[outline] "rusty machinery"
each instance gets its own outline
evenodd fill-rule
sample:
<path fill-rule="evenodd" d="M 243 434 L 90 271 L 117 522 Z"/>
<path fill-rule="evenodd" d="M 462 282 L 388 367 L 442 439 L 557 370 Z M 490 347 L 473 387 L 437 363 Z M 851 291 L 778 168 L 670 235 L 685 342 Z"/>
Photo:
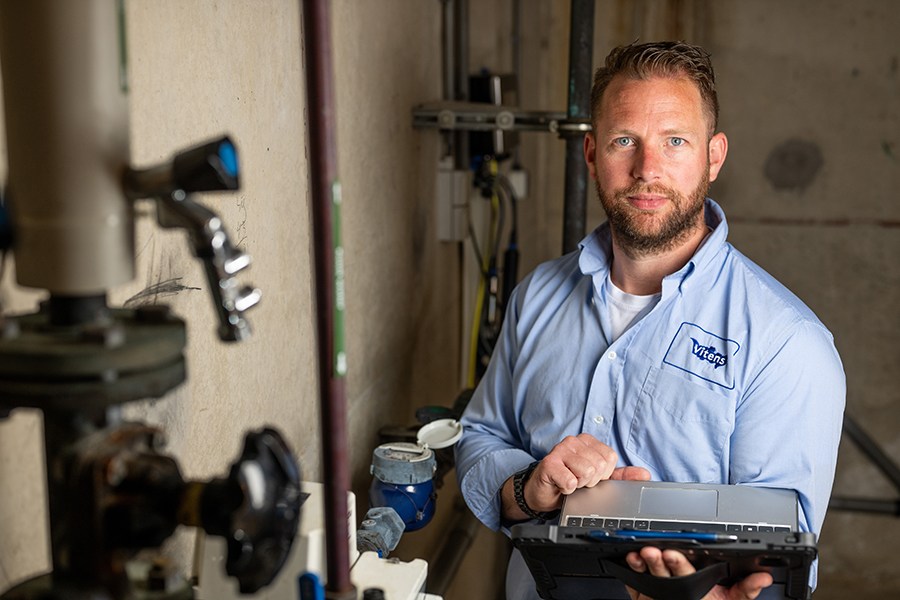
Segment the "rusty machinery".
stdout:
<path fill-rule="evenodd" d="M 242 592 L 253 592 L 271 581 L 285 560 L 297 528 L 301 501 L 299 469 L 280 435 L 270 428 L 246 435 L 244 450 L 225 477 L 206 482 L 185 481 L 174 459 L 161 452 L 162 432 L 144 424 L 121 422 L 119 404 L 162 396 L 185 380 L 185 324 L 162 305 L 122 309 L 107 306 L 107 290 L 134 277 L 134 203 L 143 197 L 155 201 L 159 225 L 186 229 L 196 256 L 204 263 L 223 341 L 244 340 L 251 331 L 242 314 L 259 300 L 259 290 L 240 286 L 235 276 L 251 259 L 231 244 L 219 217 L 194 200 L 193 192 L 238 189 L 238 155 L 227 137 L 181 153 L 165 164 L 139 170 L 130 168 L 123 8 L 121 0 L 0 0 L 0 42 L 9 165 L 4 207 L 10 216 L 17 280 L 21 285 L 49 290 L 50 296 L 35 314 L 3 318 L 0 330 L 0 419 L 17 406 L 43 410 L 53 572 L 7 590 L 1 600 L 42 600 L 154 598 L 164 600 L 194 596 L 187 580 L 159 565 L 144 569 L 132 560 L 141 549 L 158 547 L 180 524 L 197 526 L 228 539 L 227 573 L 237 577 Z"/>

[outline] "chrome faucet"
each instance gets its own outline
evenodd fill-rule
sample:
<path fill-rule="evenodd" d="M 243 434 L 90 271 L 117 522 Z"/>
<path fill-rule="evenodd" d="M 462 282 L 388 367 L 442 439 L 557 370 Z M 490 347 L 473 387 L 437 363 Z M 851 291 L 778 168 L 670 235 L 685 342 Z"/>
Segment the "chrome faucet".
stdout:
<path fill-rule="evenodd" d="M 260 301 L 261 293 L 259 289 L 240 285 L 234 275 L 252 263 L 252 257 L 232 245 L 220 218 L 213 212 L 193 199 L 193 192 L 221 190 L 235 190 L 239 188 L 239 169 L 235 147 L 227 136 L 178 154 L 171 162 L 141 170 L 127 169 L 124 181 L 125 195 L 131 200 L 155 198 L 157 207 L 157 221 L 162 228 L 185 228 L 190 237 L 194 254 L 203 261 L 219 323 L 218 334 L 223 341 L 236 341 L 248 338 L 251 332 L 249 324 L 242 314 Z"/>

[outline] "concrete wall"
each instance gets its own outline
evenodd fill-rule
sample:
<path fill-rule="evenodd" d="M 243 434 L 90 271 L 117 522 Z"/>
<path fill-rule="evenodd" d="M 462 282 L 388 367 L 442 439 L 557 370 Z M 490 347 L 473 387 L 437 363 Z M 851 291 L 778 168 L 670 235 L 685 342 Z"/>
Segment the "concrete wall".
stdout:
<path fill-rule="evenodd" d="M 722 77 L 722 129 L 730 134 L 732 153 L 713 191 L 733 218 L 732 242 L 798 294 L 833 332 L 848 378 L 848 411 L 896 461 L 900 459 L 900 407 L 897 340 L 900 328 L 895 307 L 900 296 L 896 258 L 900 249 L 896 192 L 900 177 L 900 127 L 900 42 L 895 34 L 900 24 L 900 5 L 874 0 L 859 2 L 786 2 L 735 3 L 730 11 L 714 10 L 712 45 Z M 889 597 L 900 592 L 900 576 L 892 559 L 900 549 L 897 518 L 832 511 L 827 516 L 820 543 L 822 594 L 872 587 L 872 596 Z M 842 442 L 834 495 L 894 499 L 899 495 L 845 436 Z M 805 161 L 815 161 L 815 152 L 821 155 L 821 167 L 811 176 L 786 177 L 785 169 L 797 176 Z"/>
<path fill-rule="evenodd" d="M 714 55 L 721 107 L 720 127 L 730 138 L 729 158 L 709 194 L 723 206 L 730 221 L 730 241 L 801 297 L 833 332 L 848 379 L 848 411 L 895 461 L 900 461 L 900 409 L 897 343 L 900 329 L 896 308 L 900 295 L 896 257 L 900 255 L 896 194 L 900 165 L 900 5 L 890 0 L 851 2 L 815 1 L 599 0 L 595 8 L 594 66 L 598 66 L 613 46 L 638 40 L 682 39 L 703 45 Z M 900 593 L 900 577 L 893 558 L 899 552 L 896 517 L 830 511 L 820 541 L 820 585 L 814 597 L 826 600 L 855 594 L 890 598 Z M 569 1 L 522 0 L 522 107 L 562 111 L 566 101 L 568 58 Z M 532 193 L 520 206 L 521 272 L 558 255 L 561 247 L 564 143 L 551 135 L 523 134 L 522 163 L 531 175 Z M 895 500 L 899 494 L 846 437 L 842 440 L 834 495 Z M 510 64 L 496 33 L 488 33 L 481 43 L 473 39 L 472 69 L 504 70 Z M 508 3 L 498 2 L 493 10 L 478 8 L 481 19 L 509 31 Z M 605 218 L 591 188 L 588 207 L 588 231 Z"/>
<path fill-rule="evenodd" d="M 891 0 L 827 1 L 597 0 L 594 65 L 616 44 L 641 40 L 682 38 L 705 45 L 713 54 L 719 78 L 722 128 L 731 138 L 730 156 L 711 193 L 730 215 L 732 242 L 802 297 L 834 332 L 848 374 L 848 410 L 900 461 L 900 441 L 895 310 L 900 295 L 896 228 L 900 215 L 893 199 L 900 171 L 898 118 L 900 5 Z M 159 230 L 150 205 L 140 205 L 136 281 L 111 292 L 111 302 L 122 303 L 152 285 L 182 286 L 179 293 L 158 297 L 189 322 L 188 382 L 159 402 L 134 405 L 128 415 L 164 425 L 186 477 L 204 478 L 222 473 L 239 449 L 243 430 L 275 422 L 293 446 L 308 479 L 321 481 L 314 340 L 305 107 L 299 2 L 284 0 L 130 0 L 126 3 L 131 84 L 131 155 L 136 166 L 162 160 L 178 149 L 227 130 L 241 151 L 245 185 L 239 194 L 206 195 L 202 200 L 221 215 L 232 237 L 256 259 L 244 279 L 263 288 L 263 302 L 249 314 L 256 335 L 248 343 L 226 346 L 217 341 L 205 280 L 181 233 Z M 459 389 L 461 331 L 467 329 L 460 276 L 471 249 L 436 241 L 433 194 L 434 166 L 440 152 L 438 134 L 412 130 L 410 107 L 442 96 L 439 0 L 334 0 L 333 7 L 339 160 L 343 187 L 347 301 L 348 400 L 353 486 L 364 512 L 370 455 L 381 424 L 411 424 L 416 406 L 450 404 Z M 39 414 L 17 410 L 0 428 L 0 590 L 48 567 Z M 896 518 L 831 512 L 822 535 L 819 599 L 838 598 L 847 590 L 898 593 Z M 520 205 L 521 273 L 559 254 L 561 246 L 564 143 L 553 135 L 523 134 L 520 159 L 531 176 L 531 193 Z M 561 111 L 566 103 L 569 3 L 565 0 L 522 0 L 522 107 Z M 470 68 L 510 72 L 511 0 L 470 3 Z M 503 542 L 483 527 L 446 598 L 493 599 L 503 574 Z M 845 439 L 835 488 L 839 494 L 894 498 L 898 495 Z M 457 493 L 451 475 L 440 496 L 435 525 L 404 538 L 398 556 L 433 558 Z M 2 282 L 3 312 L 30 311 L 42 294 L 16 289 L 9 269 Z M 193 537 L 183 530 L 167 550 L 187 569 Z M 822 164 L 809 178 L 796 180 L 790 165 L 816 152 Z M 588 229 L 602 222 L 603 213 L 590 191 Z M 807 143 L 777 150 L 790 139 Z"/>
<path fill-rule="evenodd" d="M 730 137 L 729 157 L 710 193 L 724 208 L 730 220 L 730 242 L 788 286 L 813 309 L 834 334 L 848 379 L 848 410 L 894 460 L 900 462 L 900 410 L 897 339 L 900 333 L 897 257 L 900 253 L 896 191 L 900 170 L 900 46 L 900 5 L 890 0 L 850 2 L 815 1 L 603 0 L 596 3 L 594 65 L 599 65 L 612 46 L 640 40 L 682 39 L 705 46 L 714 56 L 721 104 L 720 129 Z M 900 522 L 894 517 L 830 511 L 820 541 L 820 586 L 814 597 L 825 599 L 861 595 L 890 598 L 900 593 L 900 572 L 895 568 Z M 523 1 L 524 106 L 560 110 L 566 103 L 568 2 Z M 561 142 L 536 134 L 533 145 L 523 147 L 523 159 L 535 182 L 535 197 L 528 198 L 522 235 L 523 261 L 529 266 L 558 254 L 560 245 L 563 150 Z M 845 436 L 840 452 L 834 495 L 896 500 L 898 493 Z M 588 213 L 588 231 L 604 219 L 592 189 Z"/>

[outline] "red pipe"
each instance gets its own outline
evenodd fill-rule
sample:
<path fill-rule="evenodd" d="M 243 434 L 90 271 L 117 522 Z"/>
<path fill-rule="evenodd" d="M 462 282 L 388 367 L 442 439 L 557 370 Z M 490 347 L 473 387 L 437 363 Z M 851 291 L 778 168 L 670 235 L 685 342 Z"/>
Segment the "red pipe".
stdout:
<path fill-rule="evenodd" d="M 335 270 L 335 257 L 340 246 L 340 219 L 334 213 L 340 202 L 340 185 L 338 177 L 330 12 L 328 0 L 303 0 L 303 25 L 302 34 L 307 87 L 310 189 L 314 242 L 316 309 L 325 499 L 327 580 L 326 591 L 329 598 L 356 598 L 356 591 L 350 579 L 348 513 L 347 494 L 350 487 L 344 379 L 342 318 L 343 272 Z M 336 288 L 342 305 L 335 306 Z"/>

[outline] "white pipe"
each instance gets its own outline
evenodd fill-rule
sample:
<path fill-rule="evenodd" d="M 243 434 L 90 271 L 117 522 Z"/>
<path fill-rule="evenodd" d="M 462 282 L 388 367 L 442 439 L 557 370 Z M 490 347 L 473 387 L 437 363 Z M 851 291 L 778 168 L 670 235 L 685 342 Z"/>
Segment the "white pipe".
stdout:
<path fill-rule="evenodd" d="M 8 201 L 16 237 L 14 248 L 18 283 L 25 286 L 49 289 L 53 294 L 78 296 L 98 294 L 134 278 L 134 222 L 132 206 L 123 196 L 121 178 L 129 159 L 127 94 L 124 83 L 124 28 L 121 21 L 121 3 L 114 0 L 0 0 L 0 46 L 9 162 Z"/>

